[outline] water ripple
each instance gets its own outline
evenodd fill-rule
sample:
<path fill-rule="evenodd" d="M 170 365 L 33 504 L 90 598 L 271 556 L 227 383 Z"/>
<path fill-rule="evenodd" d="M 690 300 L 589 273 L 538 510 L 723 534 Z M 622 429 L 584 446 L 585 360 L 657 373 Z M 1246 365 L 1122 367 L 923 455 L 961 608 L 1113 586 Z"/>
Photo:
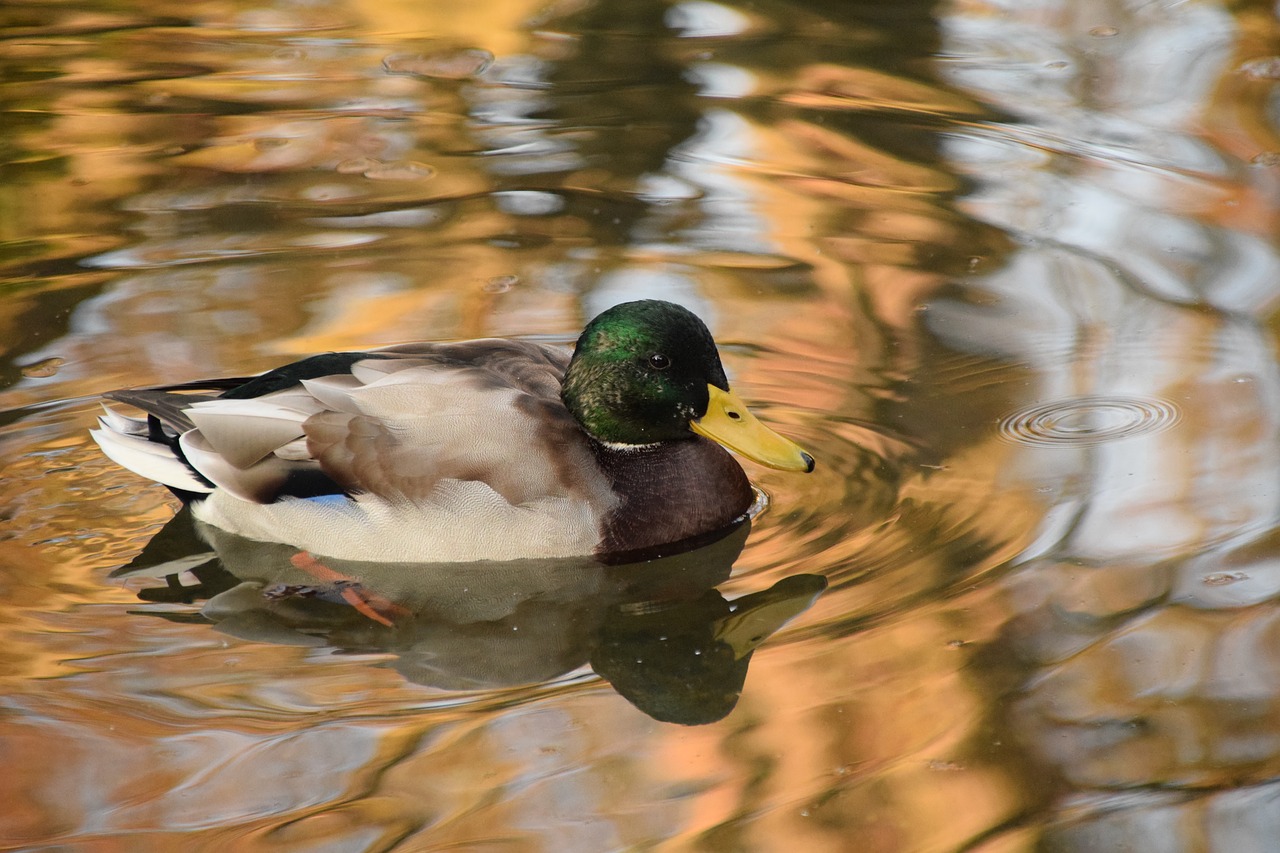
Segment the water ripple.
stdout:
<path fill-rule="evenodd" d="M 1010 413 L 1000 421 L 999 435 L 1010 442 L 1038 446 L 1087 446 L 1161 431 L 1174 425 L 1181 419 L 1181 411 L 1171 402 L 1150 397 L 1107 395 L 1090 395 L 1042 403 Z"/>

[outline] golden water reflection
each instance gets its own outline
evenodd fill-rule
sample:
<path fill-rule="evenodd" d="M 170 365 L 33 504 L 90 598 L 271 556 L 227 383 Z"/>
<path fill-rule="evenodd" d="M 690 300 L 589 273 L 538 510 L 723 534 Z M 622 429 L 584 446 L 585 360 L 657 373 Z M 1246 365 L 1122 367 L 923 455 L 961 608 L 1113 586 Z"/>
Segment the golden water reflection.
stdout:
<path fill-rule="evenodd" d="M 985 3 L 538 3 L 486 0 L 460 11 L 422 3 L 103 0 L 93 4 L 11 3 L 0 9 L 0 744 L 0 838 L 26 848 L 356 850 L 459 848 L 934 851 L 1266 849 L 1278 836 L 1275 622 L 1279 399 L 1276 74 L 1280 27 L 1266 4 Z M 110 574 L 135 558 L 175 511 L 168 496 L 104 462 L 86 442 L 97 394 L 113 388 L 251 373 L 313 351 L 486 335 L 531 334 L 567 341 L 594 312 L 636 295 L 674 299 L 697 309 L 717 335 L 736 389 L 820 460 L 810 478 L 751 470 L 771 499 L 729 573 L 689 598 L 690 612 L 724 629 L 734 602 L 810 601 L 789 577 L 821 575 L 828 590 L 756 649 L 732 712 L 701 727 L 659 723 L 582 663 L 608 677 L 654 626 L 603 616 L 617 589 L 550 613 L 541 654 L 466 644 L 430 620 L 399 637 L 325 585 L 297 577 L 275 598 L 204 569 L 216 606 L 182 586 Z M 453 651 L 528 670 L 499 684 L 426 686 Z"/>

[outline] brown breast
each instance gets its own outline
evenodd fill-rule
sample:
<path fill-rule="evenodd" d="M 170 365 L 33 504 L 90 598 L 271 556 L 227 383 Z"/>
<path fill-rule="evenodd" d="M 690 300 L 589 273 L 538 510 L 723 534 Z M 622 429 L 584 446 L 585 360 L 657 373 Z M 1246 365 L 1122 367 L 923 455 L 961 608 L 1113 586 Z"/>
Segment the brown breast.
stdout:
<path fill-rule="evenodd" d="M 602 555 L 642 550 L 723 530 L 739 519 L 751 505 L 755 497 L 745 473 L 733 457 L 716 443 L 699 437 L 645 449 L 620 450 L 594 443 L 598 460 L 621 503 L 604 518 L 601 543 L 597 553 Z"/>

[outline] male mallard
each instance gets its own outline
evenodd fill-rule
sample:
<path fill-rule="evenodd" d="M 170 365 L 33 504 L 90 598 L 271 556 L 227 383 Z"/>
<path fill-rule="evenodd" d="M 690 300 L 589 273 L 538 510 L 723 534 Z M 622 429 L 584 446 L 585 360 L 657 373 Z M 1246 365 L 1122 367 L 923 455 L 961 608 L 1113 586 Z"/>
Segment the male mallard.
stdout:
<path fill-rule="evenodd" d="M 451 343 L 415 343 L 371 351 L 317 355 L 251 378 L 107 394 L 147 413 L 142 419 L 109 410 L 93 435 L 107 456 L 125 467 L 177 490 L 204 522 L 251 539 L 280 542 L 323 556 L 360 560 L 445 562 L 585 555 L 605 556 L 647 549 L 726 529 L 747 512 L 754 496 L 744 472 L 720 444 L 775 469 L 812 471 L 812 457 L 756 420 L 730 389 L 712 337 L 696 315 L 672 303 L 649 300 L 620 304 L 596 317 L 581 334 L 571 358 L 565 349 L 533 342 L 490 339 Z"/>

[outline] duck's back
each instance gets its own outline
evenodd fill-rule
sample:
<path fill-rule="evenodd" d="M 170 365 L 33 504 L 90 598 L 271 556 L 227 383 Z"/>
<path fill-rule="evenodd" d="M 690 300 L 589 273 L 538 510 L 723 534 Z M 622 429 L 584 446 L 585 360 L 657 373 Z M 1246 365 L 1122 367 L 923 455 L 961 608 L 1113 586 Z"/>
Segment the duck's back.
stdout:
<path fill-rule="evenodd" d="M 349 375 L 302 382 L 302 391 L 323 406 L 302 423 L 308 456 L 348 494 L 368 493 L 390 500 L 424 501 L 436 493 L 443 481 L 481 481 L 509 503 L 518 506 L 541 498 L 562 496 L 599 503 L 603 486 L 586 438 L 559 398 L 560 384 L 568 357 L 562 350 L 533 343 L 494 340 L 449 344 L 413 345 L 376 353 L 377 357 L 355 363 Z"/>
<path fill-rule="evenodd" d="M 206 521 L 251 538 L 286 542 L 317 553 L 361 559 L 465 560 L 592 553 L 599 544 L 602 521 L 618 503 L 585 437 L 560 400 L 559 389 L 569 354 L 562 349 L 530 342 L 492 340 L 445 344 L 413 344 L 367 353 L 328 354 L 299 362 L 241 383 L 215 397 L 180 394 L 171 389 L 120 392 L 109 396 L 148 411 L 149 421 L 108 416 L 97 436 L 105 451 L 120 463 L 186 492 L 207 494 L 194 511 Z M 162 477 L 153 461 L 161 448 L 173 455 Z"/>

